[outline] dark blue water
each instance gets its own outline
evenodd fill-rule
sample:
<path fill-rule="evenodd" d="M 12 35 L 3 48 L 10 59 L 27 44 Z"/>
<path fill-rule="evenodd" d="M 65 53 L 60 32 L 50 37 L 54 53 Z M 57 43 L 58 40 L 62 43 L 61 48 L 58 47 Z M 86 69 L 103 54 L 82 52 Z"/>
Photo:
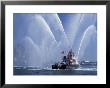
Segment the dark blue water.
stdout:
<path fill-rule="evenodd" d="M 14 67 L 14 71 L 13 74 L 16 75 L 97 75 L 97 69 L 96 65 L 87 65 L 89 66 L 85 65 L 80 66 L 78 69 L 68 69 L 62 70 L 64 69 L 52 70 L 51 68 L 45 69 L 40 69 L 33 67 Z"/>

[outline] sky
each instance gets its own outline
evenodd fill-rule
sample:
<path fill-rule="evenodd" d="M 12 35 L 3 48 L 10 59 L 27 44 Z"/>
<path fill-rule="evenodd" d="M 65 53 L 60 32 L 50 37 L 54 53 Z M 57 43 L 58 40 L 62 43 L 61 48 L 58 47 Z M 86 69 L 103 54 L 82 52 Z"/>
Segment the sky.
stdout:
<path fill-rule="evenodd" d="M 97 14 L 93 13 L 89 13 L 85 14 L 81 13 L 56 13 L 50 14 L 52 13 L 45 14 L 47 13 L 41 14 L 43 13 L 35 14 L 14 13 L 13 16 L 13 32 L 14 38 L 13 36 L 14 50 L 14 56 L 15 60 L 14 61 L 14 65 L 20 65 L 24 64 L 21 62 L 24 62 L 31 65 L 35 63 L 33 62 L 36 61 L 37 55 L 39 55 L 40 61 L 40 63 L 45 63 L 44 57 L 47 57 L 46 61 L 49 63 L 54 62 L 55 62 L 56 55 L 60 55 L 58 54 L 64 47 L 64 50 L 67 50 L 71 48 L 76 55 L 77 56 L 78 54 L 79 60 L 85 60 L 96 61 L 97 59 Z M 41 57 L 40 57 L 39 52 L 43 54 L 45 55 Z M 47 56 L 47 52 L 48 50 L 50 50 L 48 53 L 49 53 Z M 34 50 L 34 45 L 36 48 L 36 50 Z M 29 58 L 28 60 L 27 58 L 27 53 Z M 54 60 L 52 59 L 50 59 L 54 56 Z M 23 50 L 23 48 L 25 50 L 25 54 Z M 48 58 L 49 56 L 51 57 L 49 60 Z M 26 52 L 28 51 L 33 51 L 31 52 Z M 33 54 L 36 52 L 38 54 Z M 59 51 L 59 52 L 56 51 L 60 50 Z M 24 44 L 27 43 L 29 44 Z M 79 50 L 79 55 L 78 53 Z M 82 40 L 82 44 L 81 42 Z"/>

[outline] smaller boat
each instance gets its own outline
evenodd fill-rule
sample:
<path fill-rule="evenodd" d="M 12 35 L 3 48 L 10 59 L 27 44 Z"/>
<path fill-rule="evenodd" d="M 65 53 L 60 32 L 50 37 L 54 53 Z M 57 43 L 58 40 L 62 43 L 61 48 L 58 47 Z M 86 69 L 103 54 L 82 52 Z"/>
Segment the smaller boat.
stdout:
<path fill-rule="evenodd" d="M 70 50 L 67 55 L 68 56 L 63 56 L 61 63 L 54 63 L 56 64 L 52 65 L 52 69 L 75 69 L 79 68 L 80 65 L 79 64 L 75 57 L 73 52 L 71 51 L 73 50 Z"/>
<path fill-rule="evenodd" d="M 80 64 L 82 66 L 93 66 L 98 64 L 96 62 L 88 61 L 81 61 Z"/>

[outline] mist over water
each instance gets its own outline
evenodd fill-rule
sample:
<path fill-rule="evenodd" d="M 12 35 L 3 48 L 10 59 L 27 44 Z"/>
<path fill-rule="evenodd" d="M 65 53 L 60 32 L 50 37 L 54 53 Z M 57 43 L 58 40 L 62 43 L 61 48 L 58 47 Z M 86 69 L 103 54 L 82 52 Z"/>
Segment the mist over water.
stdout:
<path fill-rule="evenodd" d="M 14 27 L 14 66 L 32 66 L 42 68 L 48 67 L 52 65 L 52 64 L 61 60 L 63 55 L 60 53 L 64 50 L 66 54 L 71 48 L 74 51 L 77 58 L 77 59 L 81 60 L 81 59 L 85 54 L 86 56 L 85 51 L 90 44 L 90 41 L 93 36 L 95 36 L 95 39 L 96 39 L 96 16 L 93 15 L 95 14 L 71 14 L 65 22 L 66 24 L 66 28 L 62 25 L 64 25 L 58 14 L 54 13 L 50 13 L 46 14 L 14 14 L 14 20 L 16 25 Z M 93 41 L 93 46 L 96 46 L 96 40 L 94 40 Z"/>

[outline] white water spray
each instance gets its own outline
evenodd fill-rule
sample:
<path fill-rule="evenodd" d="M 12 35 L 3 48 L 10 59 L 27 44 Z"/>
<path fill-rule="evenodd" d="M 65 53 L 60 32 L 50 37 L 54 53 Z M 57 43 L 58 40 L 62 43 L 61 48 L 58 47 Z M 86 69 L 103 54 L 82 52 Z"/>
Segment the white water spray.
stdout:
<path fill-rule="evenodd" d="M 55 62 L 59 61 L 62 59 L 60 58 L 62 50 L 68 51 L 68 46 L 72 45 L 73 41 L 76 39 L 76 35 L 78 35 L 78 30 L 81 30 L 79 27 L 84 18 L 83 18 L 84 16 L 80 14 L 76 14 L 76 18 L 71 20 L 71 21 L 67 27 L 68 33 L 64 30 L 62 23 L 60 20 L 60 19 L 57 14 L 35 14 L 33 15 L 29 15 L 32 16 L 31 18 L 29 17 L 29 20 L 25 20 L 28 19 L 28 18 L 25 19 L 25 16 L 23 17 L 25 21 L 29 24 L 28 25 L 24 25 L 28 29 L 25 29 L 26 35 L 25 34 L 22 38 L 23 42 L 20 43 L 22 47 L 23 44 L 23 48 L 25 48 L 25 53 L 23 53 L 24 51 L 21 51 L 24 49 L 18 49 L 20 47 L 16 47 L 16 51 L 17 50 L 19 51 L 21 56 L 16 55 L 18 56 L 14 57 L 18 60 L 17 61 L 16 63 L 22 63 L 17 65 L 22 66 L 24 65 L 24 63 L 21 62 L 25 62 L 26 67 L 27 66 L 34 66 L 43 68 L 47 65 L 49 65 L 49 66 Z M 80 48 L 78 50 L 78 56 L 79 56 L 82 45 L 83 47 L 83 43 L 86 39 L 85 38 L 85 36 L 89 36 L 92 34 L 88 35 L 87 34 L 87 30 L 86 30 L 80 44 Z M 19 28 L 22 28 L 21 32 L 19 32 L 19 36 L 23 29 L 22 27 Z M 74 23 L 74 27 L 73 25 Z M 71 28 L 70 26 L 71 24 Z"/>
<path fill-rule="evenodd" d="M 77 59 L 79 59 L 79 57 L 80 51 L 82 47 L 86 47 L 88 43 L 90 40 L 91 36 L 95 36 L 93 34 L 95 33 L 96 36 L 96 27 L 94 25 L 90 25 L 84 32 L 83 36 L 82 36 L 81 40 L 77 54 Z M 83 51 L 84 53 L 84 50 Z"/>

